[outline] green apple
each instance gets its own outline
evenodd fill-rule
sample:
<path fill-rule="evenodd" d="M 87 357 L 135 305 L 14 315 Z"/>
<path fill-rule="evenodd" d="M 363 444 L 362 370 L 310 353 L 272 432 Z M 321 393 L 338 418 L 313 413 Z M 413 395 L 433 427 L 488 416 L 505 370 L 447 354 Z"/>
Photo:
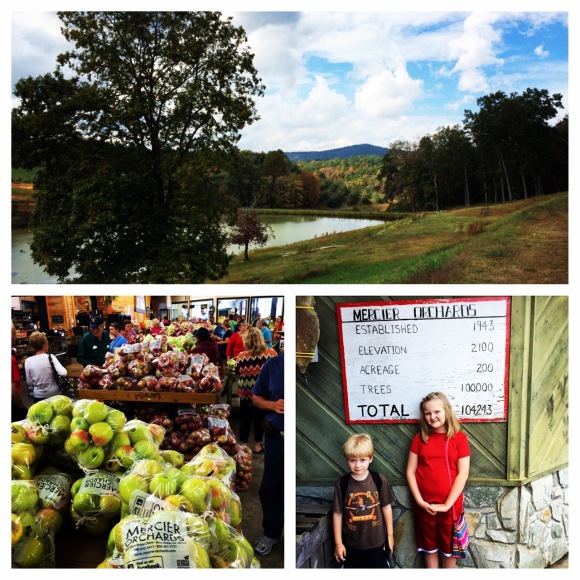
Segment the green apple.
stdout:
<path fill-rule="evenodd" d="M 204 518 L 196 514 L 189 514 L 187 521 L 187 528 L 188 536 L 192 537 L 202 546 L 206 549 L 209 549 L 211 545 L 211 534 L 209 525 Z"/>
<path fill-rule="evenodd" d="M 190 476 L 182 471 L 176 467 L 170 467 L 166 472 L 167 476 L 175 480 L 177 483 L 178 488 L 180 488 L 182 484 L 190 478 Z"/>
<path fill-rule="evenodd" d="M 63 516 L 59 511 L 53 508 L 45 508 L 37 512 L 36 517 L 36 526 L 35 531 L 41 536 L 48 534 L 54 537 L 62 527 L 63 521 Z"/>
<path fill-rule="evenodd" d="M 133 446 L 134 450 L 136 459 L 151 459 L 155 457 L 158 453 L 158 448 L 155 444 L 150 441 L 146 440 L 137 440 Z"/>
<path fill-rule="evenodd" d="M 111 427 L 114 433 L 119 433 L 126 423 L 127 419 L 124 413 L 117 409 L 110 409 L 105 419 L 105 420 Z"/>
<path fill-rule="evenodd" d="M 137 473 L 129 473 L 120 479 L 119 490 L 120 496 L 122 501 L 128 504 L 133 493 L 137 491 L 140 491 L 148 493 L 149 488 L 147 479 Z"/>
<path fill-rule="evenodd" d="M 13 463 L 12 466 L 11 475 L 13 480 L 30 480 L 33 478 L 32 471 L 27 465 L 21 465 Z"/>
<path fill-rule="evenodd" d="M 51 441 L 64 441 L 67 437 L 70 431 L 70 427 L 71 419 L 67 415 L 61 414 L 56 414 L 50 422 L 49 425 L 51 433 Z"/>
<path fill-rule="evenodd" d="M 180 468 L 184 463 L 184 458 L 183 454 L 175 450 L 161 450 L 159 453 L 163 460 L 175 467 Z"/>
<path fill-rule="evenodd" d="M 103 464 L 105 457 L 104 449 L 96 445 L 91 444 L 88 448 L 78 453 L 77 458 L 79 465 L 87 469 L 96 469 Z"/>
<path fill-rule="evenodd" d="M 230 567 L 244 569 L 250 567 L 251 557 L 237 540 L 231 539 L 226 539 L 220 542 L 219 550 L 219 554 L 227 563 L 228 561 Z"/>
<path fill-rule="evenodd" d="M 90 399 L 80 399 L 73 404 L 72 415 L 73 418 L 82 417 L 84 416 L 85 410 L 88 405 L 91 401 Z"/>
<path fill-rule="evenodd" d="M 109 533 L 112 523 L 111 518 L 96 514 L 98 515 L 91 517 L 90 522 L 85 524 L 85 529 L 88 534 L 92 536 L 104 536 Z"/>
<path fill-rule="evenodd" d="M 124 429 L 125 432 L 129 435 L 131 443 L 134 446 L 136 442 L 144 440 L 147 441 L 152 441 L 152 436 L 147 426 L 149 424 L 136 420 L 134 420 L 127 423 Z"/>
<path fill-rule="evenodd" d="M 208 569 L 212 567 L 210 561 L 209 555 L 205 547 L 201 545 L 193 539 L 187 539 L 186 542 L 190 558 L 190 562 L 192 562 L 192 567 L 203 569 Z"/>
<path fill-rule="evenodd" d="M 25 542 L 21 549 L 18 552 L 15 563 L 18 567 L 25 568 L 37 568 L 44 567 L 44 560 L 48 555 L 43 541 L 36 537 L 30 537 Z"/>
<path fill-rule="evenodd" d="M 109 557 L 113 555 L 116 549 L 115 542 L 115 534 L 118 523 L 112 527 L 110 531 L 107 539 L 106 550 L 106 556 Z"/>
<path fill-rule="evenodd" d="M 48 424 L 54 415 L 53 409 L 49 403 L 45 401 L 40 401 L 33 404 L 29 409 L 27 413 L 27 418 L 34 423 L 41 424 L 45 425 Z"/>
<path fill-rule="evenodd" d="M 114 434 L 114 435 L 111 441 L 111 446 L 110 444 L 111 449 L 115 450 L 120 447 L 127 446 L 131 446 L 131 442 L 128 434 L 124 432 L 118 432 Z"/>
<path fill-rule="evenodd" d="M 79 453 L 86 450 L 90 445 L 91 441 L 90 440 L 89 432 L 85 430 L 78 429 L 70 433 L 68 439 L 70 442 L 70 446 L 74 449 L 75 453 Z"/>
<path fill-rule="evenodd" d="M 73 407 L 72 402 L 70 398 L 64 395 L 59 395 L 52 397 L 49 401 L 55 415 L 66 415 L 71 416 Z"/>
<path fill-rule="evenodd" d="M 83 491 L 78 493 L 74 496 L 72 504 L 73 508 L 78 515 L 83 517 L 96 514 L 99 510 L 99 497 L 97 494 L 90 492 Z"/>
<path fill-rule="evenodd" d="M 227 513 L 228 511 L 230 525 L 236 528 L 241 525 L 242 519 L 241 513 L 242 509 L 240 500 L 236 497 L 232 497 L 230 502 L 228 504 Z"/>
<path fill-rule="evenodd" d="M 11 422 L 11 443 L 23 443 L 27 442 L 27 439 L 25 429 L 22 423 L 16 422 Z"/>
<path fill-rule="evenodd" d="M 71 487 L 71 496 L 73 499 L 78 492 L 84 480 L 84 477 L 80 477 L 82 478 L 79 478 L 75 481 L 74 482 Z"/>
<path fill-rule="evenodd" d="M 87 420 L 82 417 L 73 417 L 70 424 L 70 431 L 72 432 L 76 430 L 83 430 L 88 431 L 90 426 Z"/>
<path fill-rule="evenodd" d="M 175 480 L 168 477 L 163 473 L 158 473 L 152 477 L 149 483 L 149 492 L 157 497 L 163 499 L 175 493 L 177 489 L 177 484 Z"/>
<path fill-rule="evenodd" d="M 24 511 L 36 512 L 39 499 L 38 487 L 32 481 L 12 481 L 11 488 L 11 492 L 12 512 L 17 514 Z"/>
<path fill-rule="evenodd" d="M 36 509 L 34 512 L 28 511 L 23 511 L 18 514 L 23 530 L 23 537 L 26 538 L 32 535 L 35 527 L 35 519 Z"/>
<path fill-rule="evenodd" d="M 93 443 L 99 447 L 103 447 L 109 443 L 113 437 L 114 433 L 112 428 L 108 423 L 103 421 L 90 424 L 89 433 Z"/>
<path fill-rule="evenodd" d="M 121 499 L 117 496 L 110 494 L 105 494 L 100 496 L 99 504 L 99 508 L 100 514 L 106 517 L 111 517 L 119 515 L 121 510 Z"/>
<path fill-rule="evenodd" d="M 127 468 L 131 467 L 134 462 L 133 456 L 134 456 L 133 446 L 132 447 L 129 445 L 117 447 L 114 453 L 114 457 L 115 457 L 122 467 Z"/>
<path fill-rule="evenodd" d="M 13 462 L 18 465 L 25 465 L 30 467 L 36 461 L 37 457 L 36 448 L 32 444 L 28 443 L 14 443 L 11 447 L 11 457 Z"/>
<path fill-rule="evenodd" d="M 64 442 L 64 443 L 63 447 L 65 452 L 74 457 L 76 456 L 77 452 L 77 451 L 72 444 L 70 440 L 70 437 L 67 437 Z"/>
<path fill-rule="evenodd" d="M 109 409 L 102 401 L 96 400 L 90 400 L 85 409 L 83 416 L 91 425 L 99 422 L 104 421 L 108 414 Z"/>
<path fill-rule="evenodd" d="M 221 546 L 222 542 L 231 538 L 233 533 L 234 533 L 234 529 L 222 520 L 221 518 L 216 517 L 212 519 L 214 524 L 213 533 L 217 539 L 220 546 Z"/>
<path fill-rule="evenodd" d="M 192 512 L 193 508 L 191 503 L 185 496 L 178 494 L 172 494 L 165 497 L 164 500 L 168 505 L 168 510 L 178 510 L 188 512 Z"/>
<path fill-rule="evenodd" d="M 210 490 L 205 481 L 200 478 L 192 476 L 180 486 L 180 494 L 186 497 L 191 503 L 194 513 L 203 514 L 208 509 L 210 502 Z"/>

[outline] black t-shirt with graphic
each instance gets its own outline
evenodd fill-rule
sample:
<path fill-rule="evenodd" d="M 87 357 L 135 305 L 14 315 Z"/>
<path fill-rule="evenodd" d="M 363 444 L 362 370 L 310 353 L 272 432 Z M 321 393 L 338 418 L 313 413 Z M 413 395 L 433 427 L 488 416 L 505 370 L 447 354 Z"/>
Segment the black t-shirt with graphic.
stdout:
<path fill-rule="evenodd" d="M 351 476 L 348 481 L 345 498 L 342 497 L 341 478 L 335 483 L 333 513 L 342 513 L 342 540 L 345 545 L 357 549 L 374 549 L 384 545 L 386 538 L 386 529 L 382 514 L 382 508 L 393 503 L 396 499 L 384 475 L 380 474 L 381 482 L 380 497 L 370 472 L 364 481 L 357 481 Z"/>

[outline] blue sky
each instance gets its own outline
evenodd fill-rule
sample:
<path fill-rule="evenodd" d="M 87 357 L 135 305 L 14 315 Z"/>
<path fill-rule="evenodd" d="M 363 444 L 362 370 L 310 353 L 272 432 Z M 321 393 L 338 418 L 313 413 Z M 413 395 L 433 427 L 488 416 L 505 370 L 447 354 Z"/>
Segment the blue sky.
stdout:
<path fill-rule="evenodd" d="M 527 11 L 523 12 L 392 11 L 388 10 L 275 12 L 258 11 L 233 12 L 220 8 L 224 14 L 232 15 L 234 24 L 243 26 L 247 33 L 249 46 L 255 54 L 255 66 L 268 90 L 256 104 L 262 120 L 243 130 L 240 147 L 257 151 L 280 149 L 287 151 L 322 150 L 363 143 L 387 147 L 396 140 L 413 141 L 436 131 L 438 127 L 462 123 L 464 109 L 477 110 L 477 97 L 500 90 L 509 94 L 533 87 L 563 94 L 567 114 L 568 101 L 568 12 Z M 67 48 L 59 31 L 59 21 L 52 12 L 12 12 L 12 82 L 23 76 L 35 76 L 54 70 L 56 55 Z M 503 5 L 518 5 L 508 0 Z"/>

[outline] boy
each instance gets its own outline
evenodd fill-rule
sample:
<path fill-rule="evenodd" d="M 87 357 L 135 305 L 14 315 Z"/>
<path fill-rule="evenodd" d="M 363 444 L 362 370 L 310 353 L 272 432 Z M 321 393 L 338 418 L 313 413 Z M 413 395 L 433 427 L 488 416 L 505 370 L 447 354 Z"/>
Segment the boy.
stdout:
<path fill-rule="evenodd" d="M 344 568 L 387 568 L 387 558 L 394 548 L 393 521 L 391 504 L 396 499 L 384 475 L 369 470 L 369 466 L 373 459 L 374 449 L 371 437 L 366 434 L 354 434 L 343 445 L 343 454 L 348 461 L 350 473 L 338 479 L 335 486 L 333 513 L 333 528 L 335 544 L 334 554 L 337 561 L 344 564 Z"/>

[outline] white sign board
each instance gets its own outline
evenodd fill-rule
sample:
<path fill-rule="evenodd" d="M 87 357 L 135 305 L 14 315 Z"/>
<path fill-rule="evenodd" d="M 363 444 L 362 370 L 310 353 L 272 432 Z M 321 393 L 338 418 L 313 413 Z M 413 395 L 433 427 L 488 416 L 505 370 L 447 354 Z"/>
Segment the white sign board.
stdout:
<path fill-rule="evenodd" d="M 351 303 L 337 304 L 337 312 L 346 419 L 350 423 L 417 422 L 421 399 L 431 392 L 440 391 L 448 395 L 459 421 L 507 421 L 510 326 L 510 297 L 479 297 L 473 298 Z"/>

